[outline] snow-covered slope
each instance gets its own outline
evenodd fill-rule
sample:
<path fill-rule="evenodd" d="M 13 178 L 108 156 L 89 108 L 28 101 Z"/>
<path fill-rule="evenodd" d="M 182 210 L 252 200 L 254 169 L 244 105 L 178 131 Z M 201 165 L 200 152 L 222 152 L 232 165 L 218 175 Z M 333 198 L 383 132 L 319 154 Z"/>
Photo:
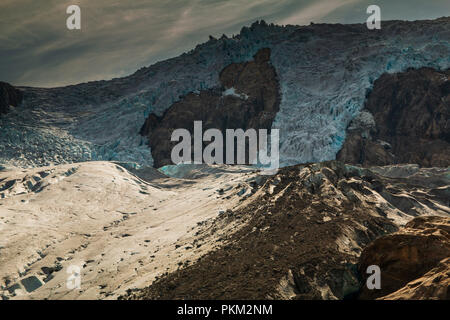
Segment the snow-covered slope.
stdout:
<path fill-rule="evenodd" d="M 231 234 L 231 224 L 213 233 L 203 231 L 218 215 L 244 204 L 254 182 L 259 179 L 254 171 L 244 167 L 232 166 L 193 168 L 184 171 L 194 179 L 177 179 L 164 176 L 152 168 L 136 175 L 113 163 L 98 161 L 46 167 L 5 171 L 0 172 L 0 299 L 105 299 L 119 293 L 124 294 L 128 288 L 143 286 L 161 274 L 179 268 L 179 262 L 194 261 L 222 242 L 226 233 Z M 68 270 L 74 267 L 81 268 L 81 290 L 67 290 Z M 238 193 L 241 189 L 249 190 L 246 194 Z"/>
<path fill-rule="evenodd" d="M 402 71 L 410 67 L 427 66 L 442 69 L 450 68 L 450 17 L 435 20 L 408 22 L 397 21 L 383 22 L 381 30 L 368 30 L 365 25 L 318 24 L 307 26 L 274 26 L 261 22 L 242 29 L 240 34 L 232 38 L 213 39 L 178 57 L 141 69 L 131 76 L 109 81 L 101 81 L 54 89 L 24 88 L 24 103 L 0 119 L 0 164 L 26 167 L 92 160 L 115 160 L 146 165 L 152 165 L 151 151 L 139 131 L 149 113 L 153 112 L 159 115 L 181 96 L 192 91 L 206 89 L 218 85 L 218 74 L 227 64 L 249 60 L 260 48 L 269 47 L 272 51 L 271 59 L 280 79 L 282 102 L 272 127 L 280 129 L 280 159 L 282 165 L 334 159 L 344 141 L 346 127 L 362 108 L 366 95 L 373 83 L 382 73 Z"/>

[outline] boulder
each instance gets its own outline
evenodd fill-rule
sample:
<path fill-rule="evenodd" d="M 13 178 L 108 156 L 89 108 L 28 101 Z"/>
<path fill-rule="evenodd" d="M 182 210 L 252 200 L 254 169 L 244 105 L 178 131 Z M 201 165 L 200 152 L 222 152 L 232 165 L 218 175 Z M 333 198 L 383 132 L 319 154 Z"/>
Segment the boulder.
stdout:
<path fill-rule="evenodd" d="M 395 291 L 402 290 L 402 294 L 398 293 L 397 296 L 406 295 L 415 284 L 419 285 L 418 279 L 423 278 L 419 283 L 424 283 L 436 274 L 441 273 L 443 268 L 441 261 L 446 267 L 449 263 L 442 260 L 450 257 L 450 218 L 434 216 L 422 216 L 414 219 L 406 224 L 404 228 L 397 232 L 380 238 L 368 245 L 363 251 L 358 265 L 358 269 L 362 279 L 368 278 L 366 271 L 368 266 L 373 265 L 379 266 L 381 271 L 381 289 L 369 290 L 364 282 L 359 298 L 364 299 L 389 298 Z M 432 294 L 445 289 L 437 287 L 444 286 L 449 276 L 442 278 L 443 282 L 438 281 L 433 283 L 434 288 L 430 290 L 424 288 L 420 290 L 423 294 L 420 299 L 432 299 L 437 297 Z M 426 274 L 435 268 L 438 268 L 430 274 Z M 418 293 L 413 294 L 418 298 Z"/>

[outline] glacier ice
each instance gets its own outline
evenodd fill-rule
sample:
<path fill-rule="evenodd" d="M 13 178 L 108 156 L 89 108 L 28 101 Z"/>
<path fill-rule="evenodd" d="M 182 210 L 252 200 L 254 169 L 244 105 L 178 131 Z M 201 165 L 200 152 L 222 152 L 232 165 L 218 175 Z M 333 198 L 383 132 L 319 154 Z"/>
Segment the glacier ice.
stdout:
<path fill-rule="evenodd" d="M 219 72 L 228 64 L 250 60 L 259 49 L 267 47 L 272 49 L 271 61 L 278 73 L 282 101 L 272 127 L 280 130 L 280 165 L 285 165 L 334 159 L 345 139 L 345 131 L 351 120 L 359 114 L 375 80 L 384 72 L 392 73 L 425 66 L 441 69 L 450 68 L 450 18 L 413 22 L 385 21 L 381 30 L 368 30 L 364 24 L 316 24 L 308 26 L 278 26 L 259 22 L 241 29 L 240 34 L 231 38 L 212 39 L 179 56 L 141 69 L 129 76 L 108 81 L 99 81 L 52 89 L 32 88 L 21 88 L 25 93 L 24 103 L 0 119 L 0 164 L 28 167 L 91 160 L 111 160 L 137 163 L 141 165 L 152 165 L 151 151 L 145 139 L 138 134 L 150 111 L 160 115 L 184 94 L 218 86 Z"/>

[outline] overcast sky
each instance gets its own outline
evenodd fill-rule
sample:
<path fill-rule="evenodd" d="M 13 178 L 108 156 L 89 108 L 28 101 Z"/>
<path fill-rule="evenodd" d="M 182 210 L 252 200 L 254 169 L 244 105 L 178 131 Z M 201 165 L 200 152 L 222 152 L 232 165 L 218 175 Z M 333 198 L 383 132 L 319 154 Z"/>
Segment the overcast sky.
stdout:
<path fill-rule="evenodd" d="M 450 15 L 450 0 L 286 0 L 76 0 L 0 0 L 0 81 L 6 81 L 16 85 L 25 85 L 47 87 L 73 84 L 93 80 L 109 79 L 130 74 L 142 67 L 164 59 L 176 56 L 207 40 L 209 35 L 220 36 L 224 33 L 230 36 L 239 32 L 242 26 L 249 25 L 257 19 L 264 19 L 268 23 L 305 25 L 312 22 L 348 23 L 365 22 L 367 18 L 366 9 L 370 4 L 379 4 L 382 20 L 400 19 L 405 20 L 430 19 Z M 68 30 L 66 26 L 66 9 L 72 3 L 81 7 L 81 30 Z"/>

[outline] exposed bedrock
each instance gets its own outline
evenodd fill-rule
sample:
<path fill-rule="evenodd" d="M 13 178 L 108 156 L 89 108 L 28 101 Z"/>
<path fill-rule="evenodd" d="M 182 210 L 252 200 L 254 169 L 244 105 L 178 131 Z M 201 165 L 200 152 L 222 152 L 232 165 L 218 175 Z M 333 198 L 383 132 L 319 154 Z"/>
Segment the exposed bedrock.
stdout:
<path fill-rule="evenodd" d="M 10 106 L 16 107 L 22 102 L 23 96 L 22 92 L 9 84 L 4 82 L 0 82 L 0 115 L 5 114 L 10 110 Z"/>
<path fill-rule="evenodd" d="M 363 279 L 368 276 L 364 273 L 369 265 L 376 265 L 380 267 L 381 275 L 381 288 L 377 290 L 369 290 L 364 284 L 358 298 L 365 299 L 449 299 L 450 271 L 450 217 L 425 216 L 413 219 L 405 227 L 396 233 L 379 238 L 365 248 L 360 258 L 359 270 Z"/>
<path fill-rule="evenodd" d="M 403 163 L 413 163 L 428 167 L 436 166 L 445 167 L 450 165 L 450 70 L 440 71 L 429 68 L 422 68 L 418 69 L 410 69 L 405 72 L 393 74 L 383 74 L 374 84 L 373 90 L 369 95 L 364 108 L 360 115 L 355 118 L 347 129 L 347 137 L 343 147 L 337 155 L 337 159 L 349 163 L 368 165 L 383 165 Z"/>
<path fill-rule="evenodd" d="M 277 74 L 270 62 L 270 49 L 266 48 L 258 51 L 254 57 L 254 60 L 242 63 L 233 63 L 224 68 L 219 75 L 220 85 L 211 89 L 189 93 L 166 110 L 160 118 L 154 114 L 150 114 L 141 130 L 142 135 L 148 136 L 155 167 L 171 164 L 171 150 L 178 142 L 171 142 L 172 132 L 176 129 L 187 129 L 193 138 L 194 121 L 202 121 L 204 131 L 213 128 L 219 129 L 224 135 L 226 129 L 270 129 L 274 118 L 279 109 L 280 97 Z M 224 159 L 226 154 L 224 147 Z"/>

